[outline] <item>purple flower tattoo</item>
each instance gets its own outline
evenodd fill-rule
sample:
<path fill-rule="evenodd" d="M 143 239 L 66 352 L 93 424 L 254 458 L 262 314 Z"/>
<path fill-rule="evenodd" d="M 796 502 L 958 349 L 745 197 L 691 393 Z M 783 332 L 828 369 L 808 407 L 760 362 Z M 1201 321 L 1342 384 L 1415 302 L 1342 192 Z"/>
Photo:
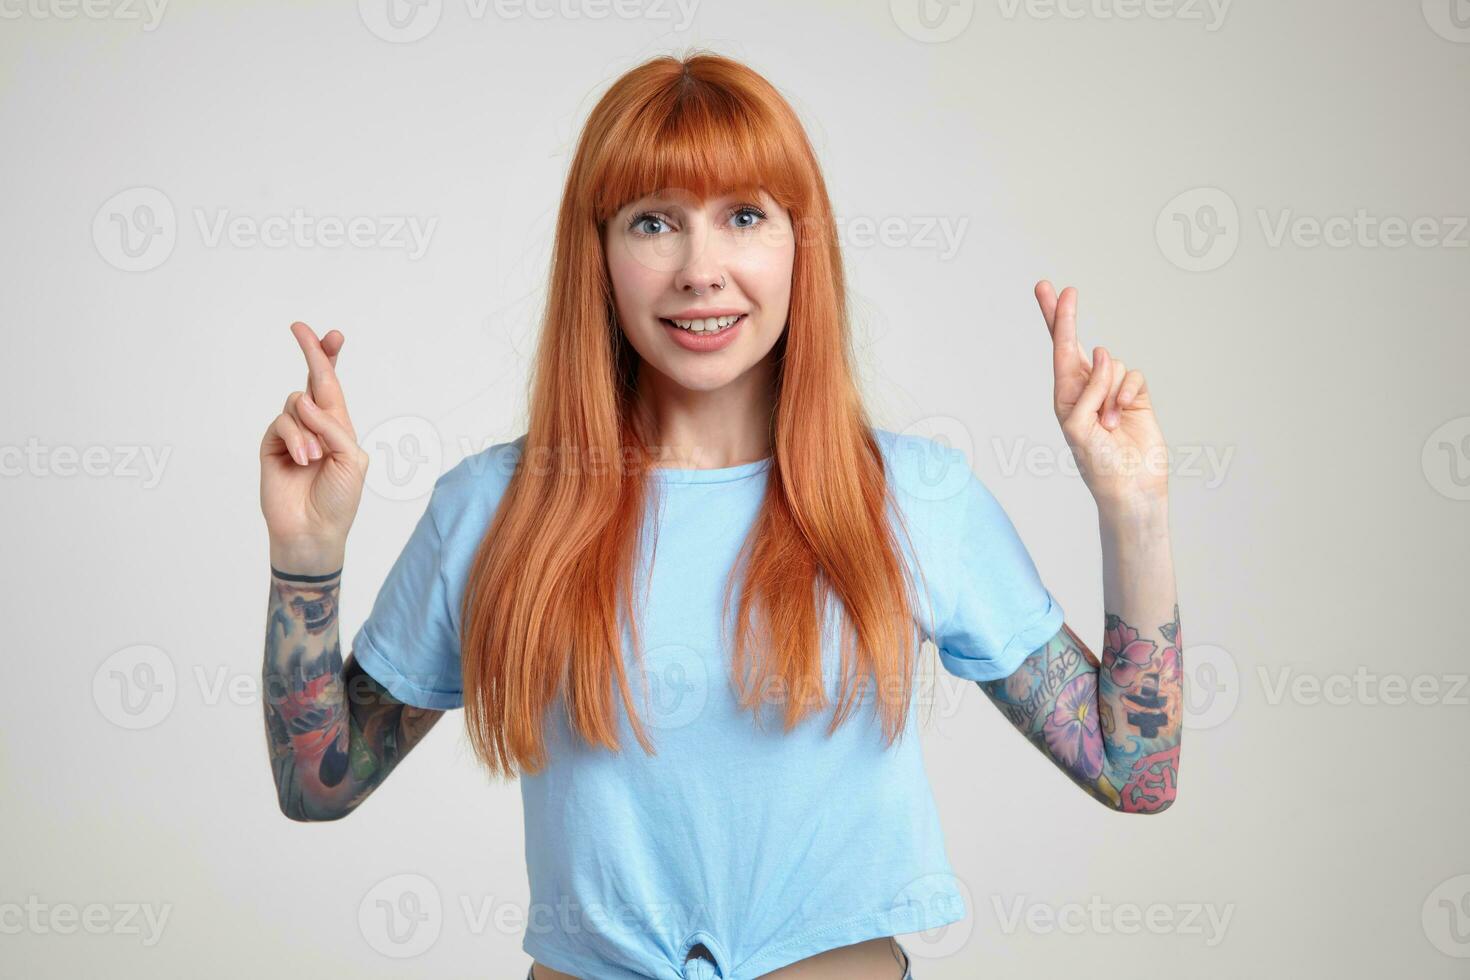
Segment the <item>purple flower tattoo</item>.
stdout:
<path fill-rule="evenodd" d="M 1099 721 L 1096 709 L 1096 674 L 1084 673 L 1073 678 L 1058 694 L 1054 709 L 1044 724 L 1044 736 L 1048 747 L 1057 759 L 1075 773 L 1088 779 L 1094 779 L 1101 774 L 1103 766 L 1103 746 L 1098 734 Z"/>

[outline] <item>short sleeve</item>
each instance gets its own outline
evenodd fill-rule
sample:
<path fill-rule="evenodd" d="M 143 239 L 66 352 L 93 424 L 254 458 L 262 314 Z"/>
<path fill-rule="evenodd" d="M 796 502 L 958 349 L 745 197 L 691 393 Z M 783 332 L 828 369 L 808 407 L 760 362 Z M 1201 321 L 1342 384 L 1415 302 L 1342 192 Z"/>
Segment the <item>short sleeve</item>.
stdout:
<path fill-rule="evenodd" d="M 1037 568 L 1005 511 L 980 479 L 973 473 L 963 453 L 955 451 L 954 465 L 964 468 L 965 475 L 953 506 L 945 508 L 947 527 L 940 527 L 943 582 L 931 584 L 943 598 L 936 611 L 943 617 L 933 637 L 942 663 L 951 674 L 980 682 L 1007 676 L 1061 628 L 1065 613 L 1041 580 Z"/>
<path fill-rule="evenodd" d="M 352 652 L 359 664 L 397 700 L 414 706 L 437 709 L 463 707 L 459 639 L 451 612 L 449 591 L 443 565 L 443 539 L 434 517 L 435 503 L 444 480 L 440 480 L 426 508 L 376 596 L 370 614 L 354 636 Z"/>

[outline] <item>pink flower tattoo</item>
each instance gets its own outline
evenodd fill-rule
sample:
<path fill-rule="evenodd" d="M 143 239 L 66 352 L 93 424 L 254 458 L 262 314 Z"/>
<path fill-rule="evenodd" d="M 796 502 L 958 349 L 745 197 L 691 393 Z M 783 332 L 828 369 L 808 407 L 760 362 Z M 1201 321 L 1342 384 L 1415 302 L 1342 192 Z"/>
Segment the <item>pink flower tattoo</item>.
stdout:
<path fill-rule="evenodd" d="M 1130 686 L 1139 673 L 1149 668 L 1156 645 L 1152 640 L 1140 639 L 1137 630 L 1127 625 L 1118 616 L 1108 615 L 1102 661 L 1102 668 L 1108 672 L 1113 683 L 1121 688 Z"/>

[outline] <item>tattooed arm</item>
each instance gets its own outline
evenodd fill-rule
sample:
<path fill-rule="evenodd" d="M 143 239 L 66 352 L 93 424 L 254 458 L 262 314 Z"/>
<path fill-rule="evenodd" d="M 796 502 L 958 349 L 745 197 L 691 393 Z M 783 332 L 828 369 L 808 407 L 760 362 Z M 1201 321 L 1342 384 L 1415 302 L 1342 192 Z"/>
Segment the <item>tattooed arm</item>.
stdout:
<path fill-rule="evenodd" d="M 336 820 L 351 812 L 378 786 L 445 712 L 417 707 L 396 700 L 351 658 L 344 664 L 340 652 L 338 610 L 340 572 L 316 576 L 289 575 L 272 568 L 263 674 L 265 724 L 270 758 L 281 811 L 294 821 Z"/>
<path fill-rule="evenodd" d="M 1066 624 L 1008 677 L 977 683 L 1009 720 L 1048 758 L 1087 792 L 1110 808 L 1129 813 L 1156 813 L 1168 808 L 1175 798 L 1182 723 L 1182 642 L 1168 538 L 1166 503 L 1161 501 L 1122 511 L 1101 512 L 1104 567 L 1105 636 L 1101 662 Z"/>

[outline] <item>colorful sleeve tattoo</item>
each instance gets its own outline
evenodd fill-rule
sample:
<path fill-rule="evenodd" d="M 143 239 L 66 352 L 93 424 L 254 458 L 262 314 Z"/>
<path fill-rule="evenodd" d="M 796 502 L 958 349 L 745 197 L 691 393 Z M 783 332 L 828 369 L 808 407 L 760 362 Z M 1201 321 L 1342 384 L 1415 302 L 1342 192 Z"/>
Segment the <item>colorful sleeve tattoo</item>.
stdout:
<path fill-rule="evenodd" d="M 1146 629 L 1108 613 L 1102 663 L 1066 624 L 1006 678 L 977 683 L 1018 730 L 1076 783 L 1110 808 L 1129 813 L 1159 813 L 1170 806 L 1175 797 L 1182 724 L 1182 643 L 1177 603 L 1172 621 Z"/>
<path fill-rule="evenodd" d="M 323 576 L 289 576 L 272 569 L 263 673 L 264 715 L 269 754 L 282 812 L 295 821 L 335 820 L 353 811 L 379 784 L 445 712 L 410 706 L 396 700 L 350 657 L 345 666 L 340 653 L 338 610 L 340 572 Z"/>

